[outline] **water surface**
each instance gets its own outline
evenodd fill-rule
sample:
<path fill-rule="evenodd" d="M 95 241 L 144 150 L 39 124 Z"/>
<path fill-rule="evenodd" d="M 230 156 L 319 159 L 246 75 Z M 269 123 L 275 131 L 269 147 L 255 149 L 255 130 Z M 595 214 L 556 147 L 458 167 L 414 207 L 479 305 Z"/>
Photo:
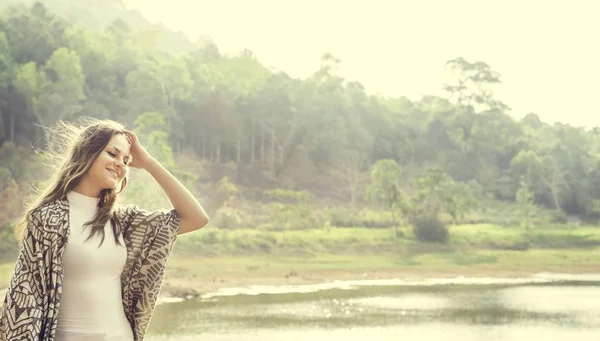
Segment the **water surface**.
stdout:
<path fill-rule="evenodd" d="M 158 305 L 147 337 L 148 341 L 195 340 L 259 340 L 263 341 L 286 340 L 294 341 L 369 340 L 377 341 L 398 340 L 522 341 L 538 338 L 545 340 L 572 340 L 583 341 L 600 339 L 600 276 L 563 276 L 546 274 L 531 278 L 511 279 L 462 278 L 415 281 L 388 280 L 377 281 L 336 282 L 319 285 L 293 286 L 260 286 L 228 289 L 206 295 L 196 300 Z"/>

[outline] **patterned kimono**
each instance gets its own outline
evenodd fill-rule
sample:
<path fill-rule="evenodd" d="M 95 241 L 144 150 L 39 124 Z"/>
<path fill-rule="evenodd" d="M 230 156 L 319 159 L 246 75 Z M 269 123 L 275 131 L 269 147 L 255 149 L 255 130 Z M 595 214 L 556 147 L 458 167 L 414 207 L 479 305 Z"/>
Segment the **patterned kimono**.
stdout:
<path fill-rule="evenodd" d="M 69 201 L 65 197 L 42 206 L 31 213 L 28 226 L 2 308 L 0 308 L 0 341 L 28 340 L 45 341 L 54 341 L 60 304 L 63 274 L 62 260 L 69 232 Z M 180 218 L 175 210 L 150 212 L 133 205 L 116 208 L 116 217 L 123 228 L 123 235 L 127 251 L 127 260 L 121 277 L 123 304 L 125 314 L 132 328 L 135 341 L 142 341 L 154 310 L 163 280 L 166 263 L 177 238 Z"/>

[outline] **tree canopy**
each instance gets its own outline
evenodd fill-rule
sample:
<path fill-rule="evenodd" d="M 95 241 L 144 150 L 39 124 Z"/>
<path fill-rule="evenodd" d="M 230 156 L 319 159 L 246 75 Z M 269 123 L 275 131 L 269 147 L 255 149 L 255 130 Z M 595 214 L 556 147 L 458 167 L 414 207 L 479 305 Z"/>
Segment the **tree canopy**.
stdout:
<path fill-rule="evenodd" d="M 47 7 L 40 3 L 8 6 L 0 14 L 0 185 L 3 191 L 12 190 L 11 183 L 28 180 L 32 173 L 23 171 L 27 150 L 44 144 L 44 128 L 60 120 L 71 120 L 81 116 L 112 119 L 148 130 L 147 136 L 166 143 L 178 155 L 185 153 L 218 171 L 215 182 L 225 175 L 225 170 L 233 169 L 235 183 L 250 187 L 306 190 L 318 195 L 356 202 L 363 199 L 372 165 L 381 169 L 371 173 L 377 184 L 391 183 L 395 189 L 407 190 L 407 183 L 421 181 L 421 187 L 433 186 L 427 174 L 443 180 L 444 206 L 458 217 L 474 199 L 469 195 L 461 196 L 467 186 L 495 200 L 532 202 L 566 214 L 598 217 L 597 203 L 600 199 L 600 129 L 587 130 L 561 123 L 545 124 L 534 112 L 517 121 L 508 115 L 509 105 L 494 96 L 490 86 L 501 82 L 501 75 L 484 61 L 468 61 L 461 57 L 448 61 L 447 67 L 455 73 L 455 83 L 441 85 L 447 93 L 446 97 L 426 96 L 414 102 L 400 95 L 391 98 L 368 94 L 360 82 L 344 79 L 336 70 L 341 61 L 329 53 L 323 53 L 320 67 L 307 79 L 295 79 L 284 72 L 268 69 L 249 49 L 230 55 L 221 54 L 217 44 L 207 39 L 192 43 L 177 35 L 182 42 L 177 47 L 164 43 L 176 33 L 135 20 L 132 12 L 111 21 L 104 17 L 102 26 L 91 26 L 83 13 L 79 17 L 58 4 L 65 1 L 50 1 Z M 387 202 L 390 196 L 402 197 L 374 186 L 371 193 Z M 113 3 L 111 10 L 119 12 L 119 1 L 104 1 L 102 9 Z M 79 6 L 92 9 L 98 1 L 78 1 Z M 159 148 L 171 162 L 174 156 Z M 448 200 L 450 194 L 464 199 Z"/>

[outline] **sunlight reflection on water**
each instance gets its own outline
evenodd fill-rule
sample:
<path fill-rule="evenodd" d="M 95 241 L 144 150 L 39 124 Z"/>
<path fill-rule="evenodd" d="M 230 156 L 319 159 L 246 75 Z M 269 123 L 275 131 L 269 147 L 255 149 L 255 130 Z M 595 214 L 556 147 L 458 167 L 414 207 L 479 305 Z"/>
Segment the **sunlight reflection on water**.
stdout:
<path fill-rule="evenodd" d="M 398 340 L 402 339 L 479 341 L 480 340 L 517 341 L 534 339 L 555 340 L 575 339 L 579 341 L 598 340 L 600 331 L 600 276 L 570 276 L 543 274 L 532 278 L 510 279 L 462 278 L 409 281 L 399 280 L 336 282 L 319 285 L 293 286 L 257 286 L 245 288 L 233 288 L 205 295 L 202 299 L 161 305 L 157 309 L 147 337 L 148 341 L 227 340 L 294 340 L 329 341 L 333 339 L 356 340 Z"/>

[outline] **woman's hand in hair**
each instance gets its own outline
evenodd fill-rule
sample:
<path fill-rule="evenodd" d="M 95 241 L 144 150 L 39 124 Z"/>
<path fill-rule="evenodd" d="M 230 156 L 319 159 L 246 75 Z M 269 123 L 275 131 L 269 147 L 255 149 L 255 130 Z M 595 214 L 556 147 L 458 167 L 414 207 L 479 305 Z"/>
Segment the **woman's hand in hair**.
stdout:
<path fill-rule="evenodd" d="M 125 131 L 131 145 L 130 151 L 132 160 L 129 164 L 132 167 L 141 168 L 147 171 L 154 179 L 166 194 L 170 202 L 179 215 L 180 219 L 178 233 L 180 235 L 198 230 L 208 224 L 209 218 L 204 209 L 200 204 L 195 197 L 184 185 L 155 159 L 142 147 L 137 138 L 132 132 Z"/>
<path fill-rule="evenodd" d="M 129 141 L 131 146 L 130 148 L 131 160 L 128 164 L 129 167 L 141 169 L 145 169 L 148 164 L 152 159 L 152 157 L 144 147 L 142 146 L 137 137 L 133 132 L 126 130 L 125 133 Z"/>

